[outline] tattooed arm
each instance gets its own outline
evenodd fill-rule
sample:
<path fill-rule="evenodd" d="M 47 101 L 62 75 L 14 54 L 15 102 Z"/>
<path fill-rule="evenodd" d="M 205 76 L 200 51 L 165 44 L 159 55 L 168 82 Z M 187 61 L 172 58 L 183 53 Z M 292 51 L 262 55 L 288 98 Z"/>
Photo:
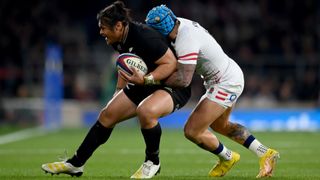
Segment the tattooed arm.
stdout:
<path fill-rule="evenodd" d="M 192 80 L 193 76 L 196 66 L 195 64 L 184 64 L 178 63 L 177 66 L 177 70 L 166 79 L 164 83 L 169 86 L 172 87 L 185 87 L 189 86 Z"/>

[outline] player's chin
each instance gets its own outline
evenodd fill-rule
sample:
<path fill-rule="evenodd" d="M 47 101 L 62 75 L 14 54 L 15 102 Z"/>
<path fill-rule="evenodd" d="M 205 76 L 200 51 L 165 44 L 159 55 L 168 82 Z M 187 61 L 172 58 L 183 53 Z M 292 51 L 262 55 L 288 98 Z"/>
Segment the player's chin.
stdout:
<path fill-rule="evenodd" d="M 115 42 L 112 42 L 109 38 L 105 38 L 105 40 L 108 45 L 111 45 Z"/>

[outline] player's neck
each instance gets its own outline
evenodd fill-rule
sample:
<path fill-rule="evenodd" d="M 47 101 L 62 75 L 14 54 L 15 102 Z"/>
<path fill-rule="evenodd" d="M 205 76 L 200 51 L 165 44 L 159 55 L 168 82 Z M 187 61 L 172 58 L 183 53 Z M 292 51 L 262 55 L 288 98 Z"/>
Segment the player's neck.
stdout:
<path fill-rule="evenodd" d="M 129 24 L 126 24 L 126 26 L 124 26 L 121 39 L 121 43 L 123 43 L 124 44 L 127 38 L 129 29 Z"/>
<path fill-rule="evenodd" d="M 180 22 L 177 20 L 176 24 L 173 29 L 168 36 L 171 41 L 174 42 L 177 36 L 179 27 L 180 26 Z"/>

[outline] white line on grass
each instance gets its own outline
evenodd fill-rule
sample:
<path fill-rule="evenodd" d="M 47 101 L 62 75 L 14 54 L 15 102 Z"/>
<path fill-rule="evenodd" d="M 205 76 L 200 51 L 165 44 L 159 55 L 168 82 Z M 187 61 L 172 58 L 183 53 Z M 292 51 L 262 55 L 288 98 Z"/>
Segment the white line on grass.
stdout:
<path fill-rule="evenodd" d="M 39 127 L 35 127 L 37 128 L 32 128 L 8 134 L 0 136 L 0 145 L 9 143 L 25 139 L 31 138 L 37 136 L 43 135 L 47 133 L 44 129 L 45 128 Z"/>

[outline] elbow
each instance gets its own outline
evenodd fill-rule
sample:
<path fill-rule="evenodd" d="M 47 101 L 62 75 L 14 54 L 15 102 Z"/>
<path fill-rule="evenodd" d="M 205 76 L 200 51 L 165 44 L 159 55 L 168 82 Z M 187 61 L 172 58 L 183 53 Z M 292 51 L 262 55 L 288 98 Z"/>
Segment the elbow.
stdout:
<path fill-rule="evenodd" d="M 179 79 L 181 80 L 177 81 L 176 86 L 181 88 L 185 88 L 189 86 L 191 84 L 191 80 L 183 79 Z"/>
<path fill-rule="evenodd" d="M 184 83 L 182 85 L 183 89 L 184 88 L 188 87 L 191 83 L 191 81 L 184 81 Z"/>
<path fill-rule="evenodd" d="M 193 78 L 193 73 L 191 74 L 184 74 L 186 75 L 182 77 L 184 77 L 182 80 L 183 83 L 182 84 L 183 86 L 181 87 L 186 87 L 190 86 L 191 83 Z"/>

